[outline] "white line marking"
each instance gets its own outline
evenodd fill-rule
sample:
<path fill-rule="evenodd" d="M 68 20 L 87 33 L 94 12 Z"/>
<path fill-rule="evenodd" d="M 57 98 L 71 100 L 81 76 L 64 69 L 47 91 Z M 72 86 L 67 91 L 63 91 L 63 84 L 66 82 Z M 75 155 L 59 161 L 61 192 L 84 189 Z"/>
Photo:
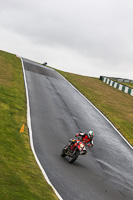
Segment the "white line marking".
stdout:
<path fill-rule="evenodd" d="M 56 71 L 59 75 L 63 77 L 64 79 L 65 80 L 77 91 L 82 95 L 80 96 L 83 96 L 86 100 L 87 101 L 101 114 L 111 125 L 116 131 L 123 139 L 131 148 L 132 150 L 133 148 L 131 145 L 124 137 L 116 128 L 109 120 L 110 119 L 108 119 L 102 114 L 100 110 L 97 110 L 99 109 L 95 107 L 92 103 L 92 102 L 89 101 L 80 91 L 76 88 L 67 80 L 66 79 L 66 78 L 62 76 L 59 72 Z"/>
<path fill-rule="evenodd" d="M 62 198 L 52 184 L 49 179 L 40 162 L 36 154 L 34 147 L 32 134 L 31 119 L 30 114 L 30 110 L 29 97 L 27 84 L 26 77 L 25 73 L 24 66 L 22 58 L 21 59 L 22 66 L 24 79 L 26 93 L 27 103 L 27 124 L 29 129 L 30 143 L 32 151 L 35 157 L 37 163 L 42 172 L 43 175 L 47 182 L 53 189 L 56 195 L 59 199 L 59 200 L 63 200 Z"/>

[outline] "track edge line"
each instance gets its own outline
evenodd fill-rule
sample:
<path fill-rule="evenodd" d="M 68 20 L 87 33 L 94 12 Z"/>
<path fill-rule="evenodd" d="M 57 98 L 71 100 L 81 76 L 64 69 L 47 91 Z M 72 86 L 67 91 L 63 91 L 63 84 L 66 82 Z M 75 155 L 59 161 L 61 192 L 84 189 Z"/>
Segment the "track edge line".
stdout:
<path fill-rule="evenodd" d="M 52 184 L 49 179 L 39 160 L 36 154 L 34 147 L 32 133 L 31 123 L 30 110 L 29 97 L 27 84 L 25 72 L 24 67 L 23 61 L 22 57 L 20 57 L 22 65 L 23 73 L 24 80 L 26 93 L 27 105 L 27 123 L 29 130 L 30 143 L 32 151 L 34 155 L 36 161 L 45 179 L 50 186 L 51 186 L 54 191 L 56 195 L 59 199 L 59 200 L 63 200 L 63 199 Z"/>

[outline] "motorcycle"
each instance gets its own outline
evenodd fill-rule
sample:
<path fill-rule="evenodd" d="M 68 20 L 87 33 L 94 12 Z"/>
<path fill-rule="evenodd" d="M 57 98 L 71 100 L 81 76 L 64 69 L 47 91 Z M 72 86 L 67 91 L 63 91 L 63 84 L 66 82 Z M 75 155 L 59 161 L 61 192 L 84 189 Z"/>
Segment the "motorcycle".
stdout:
<path fill-rule="evenodd" d="M 64 147 L 61 153 L 62 158 L 63 157 L 68 156 L 69 158 L 69 163 L 72 163 L 77 159 L 79 155 L 83 155 L 87 154 L 87 151 L 84 143 L 78 139 L 77 140 L 75 139 L 70 139 L 69 142 L 69 144 Z"/>

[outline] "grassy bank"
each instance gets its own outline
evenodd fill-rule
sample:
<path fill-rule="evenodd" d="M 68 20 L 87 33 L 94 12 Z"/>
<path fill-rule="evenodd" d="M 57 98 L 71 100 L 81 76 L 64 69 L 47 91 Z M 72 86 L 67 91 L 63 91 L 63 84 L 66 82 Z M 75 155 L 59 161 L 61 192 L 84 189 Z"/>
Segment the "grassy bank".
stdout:
<path fill-rule="evenodd" d="M 104 83 L 97 78 L 93 78 L 85 76 L 78 75 L 57 70 L 60 74 L 61 74 L 70 82 L 85 96 L 106 116 L 114 125 L 123 135 L 129 142 L 133 147 L 133 97 L 110 86 Z"/>
<path fill-rule="evenodd" d="M 37 164 L 31 151 L 29 141 L 28 130 L 26 124 L 26 101 L 24 84 L 21 63 L 19 58 L 14 55 L 1 51 L 0 52 L 0 153 L 1 151 L 0 160 L 0 199 L 3 200 L 58 200 L 50 186 L 46 183 L 42 174 Z M 24 123 L 25 125 L 24 133 L 20 133 L 20 129 Z"/>

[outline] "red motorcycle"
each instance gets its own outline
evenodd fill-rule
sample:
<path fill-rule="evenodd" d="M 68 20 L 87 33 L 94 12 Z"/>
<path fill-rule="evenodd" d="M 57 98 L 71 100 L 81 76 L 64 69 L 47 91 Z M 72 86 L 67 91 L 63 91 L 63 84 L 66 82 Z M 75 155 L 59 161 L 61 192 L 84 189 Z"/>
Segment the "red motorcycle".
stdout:
<path fill-rule="evenodd" d="M 83 155 L 87 154 L 87 151 L 84 143 L 78 139 L 77 140 L 75 139 L 70 139 L 69 142 L 69 144 L 64 147 L 61 153 L 62 158 L 63 157 L 68 156 L 69 158 L 69 163 L 72 163 L 77 159 L 79 155 Z"/>

